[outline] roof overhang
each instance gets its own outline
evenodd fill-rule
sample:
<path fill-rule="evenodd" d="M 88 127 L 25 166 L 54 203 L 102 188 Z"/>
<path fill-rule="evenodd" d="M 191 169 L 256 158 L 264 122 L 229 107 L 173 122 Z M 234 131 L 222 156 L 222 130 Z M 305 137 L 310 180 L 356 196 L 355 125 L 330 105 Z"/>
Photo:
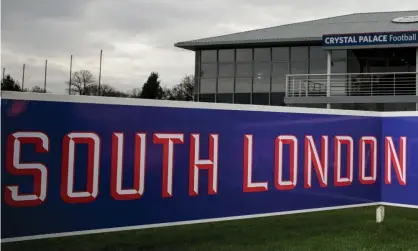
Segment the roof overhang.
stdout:
<path fill-rule="evenodd" d="M 320 45 L 322 41 L 322 37 L 314 37 L 310 38 L 302 38 L 280 39 L 257 39 L 253 40 L 231 41 L 224 41 L 208 42 L 194 41 L 180 42 L 175 44 L 174 46 L 180 48 L 191 50 L 193 51 L 205 49 L 226 48 L 231 48 L 259 47 L 278 46 L 297 45 L 312 44 L 316 44 Z"/>
<path fill-rule="evenodd" d="M 265 28 L 246 31 L 223 35 L 175 43 L 175 47 L 191 50 L 199 50 L 209 48 L 232 48 L 247 47 L 270 46 L 287 46 L 285 45 L 319 44 L 331 49 L 360 48 L 401 47 L 418 46 L 418 41 L 401 42 L 397 41 L 382 41 L 350 43 L 345 42 L 334 44 L 324 43 L 324 36 L 336 37 L 337 36 L 343 37 L 352 36 L 377 36 L 384 40 L 383 37 L 412 31 L 418 33 L 418 10 L 413 10 L 409 11 L 382 12 L 362 13 L 357 13 L 294 23 Z M 334 34 L 343 31 L 349 34 Z"/>

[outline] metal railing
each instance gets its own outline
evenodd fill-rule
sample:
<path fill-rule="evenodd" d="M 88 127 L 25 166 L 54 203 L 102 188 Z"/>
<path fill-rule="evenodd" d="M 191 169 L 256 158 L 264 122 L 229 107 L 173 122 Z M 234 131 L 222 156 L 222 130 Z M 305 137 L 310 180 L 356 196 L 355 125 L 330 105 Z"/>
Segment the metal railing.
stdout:
<path fill-rule="evenodd" d="M 336 74 L 311 74 L 289 75 L 286 76 L 286 97 L 304 97 L 327 96 L 327 92 L 329 92 L 329 96 L 380 96 L 403 95 L 415 95 L 417 94 L 416 90 L 418 73 L 414 72 L 388 72 L 386 73 L 358 73 Z M 327 88 L 328 78 L 329 80 L 329 88 Z"/>

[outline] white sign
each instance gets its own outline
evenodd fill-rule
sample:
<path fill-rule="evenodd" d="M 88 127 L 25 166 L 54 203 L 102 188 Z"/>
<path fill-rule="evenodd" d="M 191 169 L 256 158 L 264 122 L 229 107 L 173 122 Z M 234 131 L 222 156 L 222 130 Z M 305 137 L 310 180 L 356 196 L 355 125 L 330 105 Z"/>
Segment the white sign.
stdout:
<path fill-rule="evenodd" d="M 403 17 L 399 17 L 392 20 L 393 22 L 398 23 L 413 23 L 418 22 L 418 16 L 405 16 Z"/>

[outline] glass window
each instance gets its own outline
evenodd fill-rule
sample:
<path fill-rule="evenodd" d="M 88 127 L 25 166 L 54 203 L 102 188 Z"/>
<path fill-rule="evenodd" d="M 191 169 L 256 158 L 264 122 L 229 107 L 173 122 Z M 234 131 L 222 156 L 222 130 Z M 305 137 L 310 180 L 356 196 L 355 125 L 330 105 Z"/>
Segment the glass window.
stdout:
<path fill-rule="evenodd" d="M 200 94 L 199 97 L 199 102 L 215 102 L 215 94 Z"/>
<path fill-rule="evenodd" d="M 346 73 L 347 71 L 347 65 L 345 60 L 341 60 L 339 61 L 333 60 L 333 63 L 331 67 L 331 73 Z"/>
<path fill-rule="evenodd" d="M 238 93 L 250 93 L 252 89 L 252 79 L 250 78 L 237 78 L 236 81 L 235 88 L 235 92 Z"/>
<path fill-rule="evenodd" d="M 327 61 L 325 60 L 316 59 L 318 60 L 313 59 L 315 60 L 310 60 L 309 69 L 309 73 L 312 74 L 326 74 L 327 72 Z"/>
<path fill-rule="evenodd" d="M 331 89 L 330 87 L 331 96 L 343 96 L 347 95 L 347 91 L 351 89 L 352 90 L 354 89 L 350 88 L 348 87 L 350 87 L 348 82 L 349 82 L 348 76 L 344 75 L 331 75 Z M 323 81 L 321 90 L 325 95 L 326 91 L 326 83 L 327 82 Z M 336 73 L 338 72 L 333 72 Z"/>
<path fill-rule="evenodd" d="M 219 64 L 219 77 L 226 77 L 226 78 L 230 77 L 234 77 L 234 64 L 228 64 L 224 63 L 226 64 Z"/>
<path fill-rule="evenodd" d="M 217 76 L 217 64 L 201 64 L 201 77 L 204 78 L 213 78 Z"/>
<path fill-rule="evenodd" d="M 202 51 L 201 52 L 201 62 L 206 63 L 210 62 L 212 63 L 217 61 L 217 51 L 215 50 L 204 50 Z"/>
<path fill-rule="evenodd" d="M 304 60 L 303 62 L 292 62 L 291 65 L 291 69 L 290 73 L 293 74 L 306 74 L 307 72 L 307 64 Z"/>
<path fill-rule="evenodd" d="M 339 59 L 343 59 L 347 58 L 347 50 L 333 50 L 332 53 L 332 59 L 334 60 Z"/>
<path fill-rule="evenodd" d="M 270 48 L 255 48 L 254 51 L 254 61 L 259 61 L 257 62 L 264 61 L 271 61 L 271 59 Z"/>
<path fill-rule="evenodd" d="M 305 74 L 307 75 L 299 76 L 294 76 L 293 79 L 288 80 L 291 81 L 292 85 L 290 86 L 288 91 L 289 95 L 293 95 L 301 93 L 301 92 L 306 94 L 306 88 L 308 83 L 307 66 L 307 62 L 292 62 L 291 65 L 291 74 L 297 74 L 295 75 L 301 74 Z"/>
<path fill-rule="evenodd" d="M 286 87 L 285 89 L 286 83 L 285 85 L 286 79 L 284 78 L 272 78 L 272 92 L 283 92 L 284 94 Z"/>
<path fill-rule="evenodd" d="M 291 47 L 291 61 L 303 61 L 307 59 L 308 59 L 308 47 Z"/>
<path fill-rule="evenodd" d="M 265 77 L 263 78 L 254 78 L 253 85 L 253 92 L 269 92 L 270 90 L 270 77 Z"/>
<path fill-rule="evenodd" d="M 277 48 L 272 48 L 272 60 L 275 61 L 289 61 L 289 47 L 275 47 Z"/>
<path fill-rule="evenodd" d="M 288 66 L 289 67 L 287 62 L 281 62 L 279 63 L 273 63 L 272 68 L 272 76 L 276 77 L 280 77 L 285 78 L 286 74 L 290 73 L 289 72 Z"/>
<path fill-rule="evenodd" d="M 241 64 L 237 64 L 236 67 L 236 76 L 239 77 L 252 77 L 252 63 L 243 63 Z"/>
<path fill-rule="evenodd" d="M 252 96 L 252 104 L 261 105 L 269 105 L 269 93 L 253 93 Z"/>
<path fill-rule="evenodd" d="M 270 105 L 279 106 L 285 106 L 284 97 L 285 99 L 285 93 L 283 92 L 272 92 L 270 95 Z"/>
<path fill-rule="evenodd" d="M 218 79 L 218 93 L 233 93 L 234 85 L 234 79 L 232 78 L 228 78 L 226 79 Z"/>
<path fill-rule="evenodd" d="M 251 102 L 251 98 L 250 93 L 235 93 L 234 96 L 234 103 L 239 104 L 250 104 Z"/>
<path fill-rule="evenodd" d="M 254 66 L 254 77 L 269 77 L 270 75 L 270 63 L 255 63 Z"/>
<path fill-rule="evenodd" d="M 348 58 L 347 61 L 347 72 L 350 73 L 360 73 L 362 68 L 362 64 L 361 61 L 354 57 L 352 58 Z"/>
<path fill-rule="evenodd" d="M 216 102 L 219 103 L 233 103 L 233 94 L 231 93 L 227 93 L 229 94 L 217 94 Z"/>
<path fill-rule="evenodd" d="M 219 62 L 234 62 L 235 60 L 234 49 L 223 49 L 219 50 Z"/>
<path fill-rule="evenodd" d="M 309 58 L 312 59 L 326 60 L 327 56 L 326 51 L 324 50 L 322 46 L 311 46 L 310 49 L 309 54 Z"/>
<path fill-rule="evenodd" d="M 196 93 L 194 96 L 194 100 L 195 102 L 198 101 L 198 95 Z"/>
<path fill-rule="evenodd" d="M 200 93 L 204 93 L 202 94 L 209 93 L 216 93 L 216 79 L 201 79 Z"/>
<path fill-rule="evenodd" d="M 239 62 L 251 62 L 253 60 L 252 49 L 237 49 L 236 52 L 236 61 Z"/>

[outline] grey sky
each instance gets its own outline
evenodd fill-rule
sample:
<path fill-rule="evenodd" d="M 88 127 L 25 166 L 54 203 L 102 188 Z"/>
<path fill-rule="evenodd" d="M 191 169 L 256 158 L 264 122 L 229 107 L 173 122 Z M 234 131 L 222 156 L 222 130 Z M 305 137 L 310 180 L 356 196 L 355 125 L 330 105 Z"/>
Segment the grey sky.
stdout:
<path fill-rule="evenodd" d="M 161 0 L 1 0 L 1 44 L 2 67 L 6 67 L 6 72 L 21 81 L 23 62 L 27 65 L 25 86 L 42 85 L 43 81 L 45 59 L 48 59 L 48 89 L 55 93 L 62 93 L 65 89 L 64 81 L 68 80 L 70 55 L 74 54 L 73 70 L 83 69 L 90 70 L 97 76 L 99 71 L 99 57 L 100 49 L 104 50 L 102 77 L 103 82 L 124 90 L 140 87 L 152 70 L 159 72 L 164 86 L 176 85 L 185 75 L 194 73 L 194 56 L 193 52 L 173 47 L 176 42 L 225 34 L 247 30 L 350 13 L 361 12 L 389 11 L 418 9 L 418 0 L 400 0 L 396 1 L 368 0 L 333 1 L 325 0 Z"/>

